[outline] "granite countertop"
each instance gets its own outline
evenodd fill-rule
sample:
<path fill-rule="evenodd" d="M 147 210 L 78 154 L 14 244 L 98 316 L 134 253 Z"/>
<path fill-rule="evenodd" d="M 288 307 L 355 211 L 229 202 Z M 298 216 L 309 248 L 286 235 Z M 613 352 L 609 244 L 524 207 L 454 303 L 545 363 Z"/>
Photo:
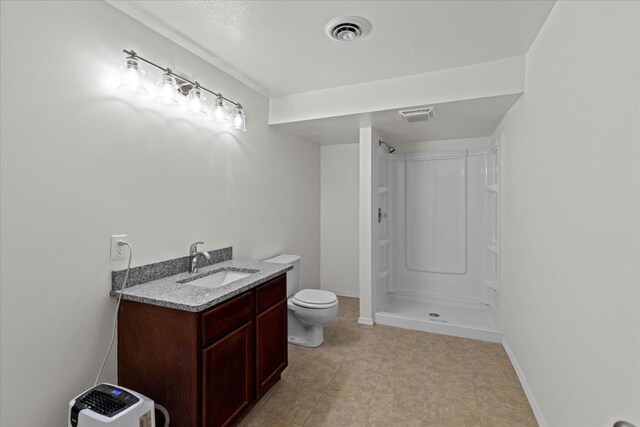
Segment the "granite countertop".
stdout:
<path fill-rule="evenodd" d="M 147 282 L 128 286 L 122 293 L 122 299 L 193 312 L 199 312 L 205 310 L 274 278 L 292 269 L 291 265 L 286 265 L 262 262 L 232 259 L 226 261 L 213 264 L 200 268 L 196 274 L 183 272 Z M 251 275 L 218 288 L 210 288 L 192 285 L 188 283 L 177 283 L 186 279 L 199 278 L 224 270 L 228 270 L 251 273 Z M 120 293 L 117 287 L 110 292 L 112 297 L 117 297 Z"/>

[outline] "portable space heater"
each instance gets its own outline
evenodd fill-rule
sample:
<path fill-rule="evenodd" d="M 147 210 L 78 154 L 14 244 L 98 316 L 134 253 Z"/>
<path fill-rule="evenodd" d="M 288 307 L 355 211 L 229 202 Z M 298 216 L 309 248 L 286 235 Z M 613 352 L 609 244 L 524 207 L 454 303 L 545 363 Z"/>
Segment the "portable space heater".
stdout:
<path fill-rule="evenodd" d="M 69 427 L 155 427 L 154 401 L 138 393 L 119 386 L 103 383 L 95 386 L 79 395 L 69 403 Z"/>

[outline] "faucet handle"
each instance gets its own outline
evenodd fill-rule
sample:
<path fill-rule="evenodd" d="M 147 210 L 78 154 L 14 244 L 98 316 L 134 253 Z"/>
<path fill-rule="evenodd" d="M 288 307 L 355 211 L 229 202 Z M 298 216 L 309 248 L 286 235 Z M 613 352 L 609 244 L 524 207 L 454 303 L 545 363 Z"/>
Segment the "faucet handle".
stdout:
<path fill-rule="evenodd" d="M 197 245 L 200 245 L 205 243 L 203 242 L 196 242 L 190 245 L 190 254 L 192 255 L 197 252 Z"/>

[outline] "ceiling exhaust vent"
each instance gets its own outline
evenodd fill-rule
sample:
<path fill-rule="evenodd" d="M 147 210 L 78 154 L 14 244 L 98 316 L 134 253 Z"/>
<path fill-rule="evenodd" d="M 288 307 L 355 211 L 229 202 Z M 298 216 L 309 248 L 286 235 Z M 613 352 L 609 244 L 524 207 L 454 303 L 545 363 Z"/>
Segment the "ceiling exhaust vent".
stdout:
<path fill-rule="evenodd" d="M 434 117 L 434 107 L 424 107 L 415 109 L 405 110 L 398 111 L 403 120 L 410 123 L 422 121 L 426 121 Z"/>
<path fill-rule="evenodd" d="M 339 17 L 332 20 L 325 26 L 325 33 L 332 39 L 341 42 L 350 42 L 363 37 L 370 31 L 371 27 L 370 23 L 364 18 L 352 16 L 347 16 L 343 17 Z"/>

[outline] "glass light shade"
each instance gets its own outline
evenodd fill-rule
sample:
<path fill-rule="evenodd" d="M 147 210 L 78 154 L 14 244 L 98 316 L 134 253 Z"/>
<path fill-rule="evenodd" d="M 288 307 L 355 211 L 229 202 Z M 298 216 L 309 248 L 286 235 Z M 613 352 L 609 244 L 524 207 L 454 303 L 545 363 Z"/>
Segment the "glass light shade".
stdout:
<path fill-rule="evenodd" d="M 233 128 L 237 130 L 246 131 L 246 116 L 241 108 L 235 107 L 231 115 L 231 124 Z"/>
<path fill-rule="evenodd" d="M 227 109 L 224 104 L 224 101 L 220 98 L 219 97 L 216 101 L 216 105 L 215 105 L 213 113 L 214 119 L 218 122 L 224 123 L 228 122 L 229 118 L 229 114 Z"/>
<path fill-rule="evenodd" d="M 173 107 L 178 107 L 179 105 L 177 84 L 175 78 L 165 73 L 157 83 L 157 90 L 156 97 L 154 102 L 165 105 Z"/>
<path fill-rule="evenodd" d="M 187 98 L 188 103 L 186 113 L 193 116 L 203 117 L 207 116 L 206 105 L 205 103 L 206 99 L 202 92 L 198 87 L 193 87 L 189 92 Z"/>
<path fill-rule="evenodd" d="M 135 58 L 129 57 L 125 59 L 121 69 L 120 83 L 118 90 L 121 92 L 138 95 L 145 95 L 148 93 L 145 86 L 144 76 L 145 72 L 139 60 Z"/>

